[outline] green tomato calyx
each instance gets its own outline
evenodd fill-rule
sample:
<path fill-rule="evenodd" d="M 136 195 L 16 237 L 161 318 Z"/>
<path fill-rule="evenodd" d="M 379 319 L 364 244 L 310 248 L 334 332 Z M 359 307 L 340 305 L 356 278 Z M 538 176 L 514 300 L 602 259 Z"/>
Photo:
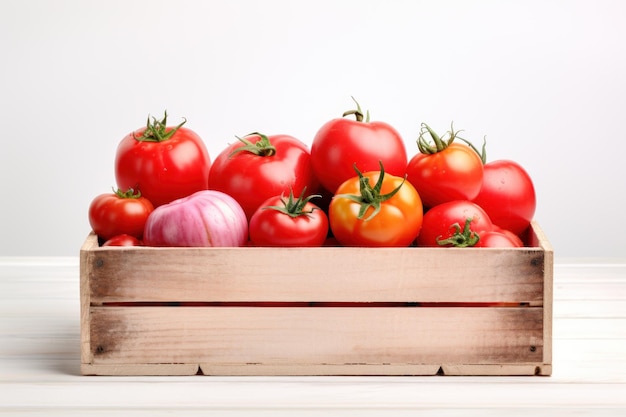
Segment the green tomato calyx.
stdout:
<path fill-rule="evenodd" d="M 358 169 L 355 162 L 354 168 L 359 178 L 360 195 L 344 194 L 338 194 L 333 198 L 346 198 L 351 200 L 360 204 L 359 212 L 357 218 L 360 220 L 368 221 L 374 217 L 380 212 L 382 203 L 392 198 L 401 188 L 406 180 L 406 175 L 400 185 L 390 192 L 386 194 L 380 194 L 383 183 L 385 173 L 382 161 L 379 161 L 380 171 L 379 177 L 374 187 L 372 187 L 368 178 L 363 176 L 363 175 Z M 368 217 L 364 219 L 365 214 L 371 206 L 374 210 Z"/>
<path fill-rule="evenodd" d="M 437 134 L 430 126 L 422 122 L 419 136 L 417 140 L 417 143 L 419 151 L 424 154 L 434 154 L 445 150 L 456 139 L 457 135 L 460 131 L 455 132 L 451 123 L 451 130 L 445 134 L 450 136 L 447 140 Z M 432 139 L 433 143 L 426 141 L 425 134 L 428 134 Z"/>
<path fill-rule="evenodd" d="M 441 246 L 464 247 L 471 247 L 476 245 L 480 239 L 479 234 L 471 230 L 470 226 L 473 218 L 466 218 L 463 230 L 461 230 L 461 226 L 457 223 L 455 223 L 449 227 L 455 229 L 455 231 L 449 238 L 445 239 L 441 239 L 442 236 L 437 237 L 437 243 Z"/>
<path fill-rule="evenodd" d="M 141 197 L 141 192 L 132 188 L 130 188 L 125 192 L 118 188 L 118 189 L 113 188 L 114 194 L 118 197 L 124 199 L 137 199 Z"/>
<path fill-rule="evenodd" d="M 185 124 L 187 120 L 183 118 L 183 121 L 178 126 L 167 128 L 167 111 L 165 111 L 162 120 L 158 120 L 154 117 L 148 117 L 146 128 L 140 137 L 136 136 L 133 132 L 133 136 L 137 141 L 152 142 L 161 142 L 169 139 Z"/>
<path fill-rule="evenodd" d="M 290 189 L 290 193 L 288 198 L 286 201 L 283 195 L 280 199 L 282 205 L 270 206 L 263 207 L 264 210 L 269 209 L 278 211 L 293 218 L 304 216 L 310 217 L 314 210 L 319 209 L 318 207 L 314 207 L 309 210 L 303 210 L 312 198 L 321 198 L 321 195 L 312 195 L 305 197 L 306 188 L 305 186 L 300 195 L 296 200 L 293 193 L 293 189 Z"/>
<path fill-rule="evenodd" d="M 357 122 L 363 122 L 363 119 L 364 115 L 359 104 L 354 97 L 351 97 L 354 102 L 355 102 L 357 106 L 357 110 L 349 110 L 344 112 L 342 116 L 345 117 L 349 115 L 354 115 L 356 119 Z M 370 119 L 370 115 L 369 110 L 366 112 L 366 116 L 365 123 L 369 123 Z"/>
<path fill-rule="evenodd" d="M 257 132 L 254 132 L 246 135 L 242 138 L 236 136 L 236 138 L 245 145 L 236 149 L 230 153 L 229 157 L 232 157 L 238 153 L 243 152 L 249 152 L 253 154 L 258 156 L 265 157 L 272 156 L 276 154 L 276 149 L 271 143 L 268 136 Z M 253 143 L 246 138 L 251 136 L 258 136 L 261 138 L 255 143 Z"/>

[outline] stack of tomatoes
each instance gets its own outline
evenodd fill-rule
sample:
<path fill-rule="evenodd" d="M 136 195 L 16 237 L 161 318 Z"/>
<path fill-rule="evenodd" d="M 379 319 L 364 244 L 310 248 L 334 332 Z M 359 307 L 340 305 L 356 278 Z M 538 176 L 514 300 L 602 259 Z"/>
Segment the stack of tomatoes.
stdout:
<path fill-rule="evenodd" d="M 315 135 L 310 149 L 301 141 L 289 135 L 267 135 L 256 132 L 242 137 L 225 147 L 212 163 L 201 137 L 181 123 L 173 127 L 167 124 L 167 113 L 161 120 L 149 118 L 146 126 L 127 135 L 118 146 L 115 162 L 116 189 L 93 200 L 89 209 L 90 224 L 103 245 L 194 246 L 320 246 L 325 245 L 385 247 L 419 246 L 440 247 L 519 247 L 534 215 L 536 204 L 535 190 L 527 172 L 516 162 L 508 160 L 486 162 L 484 144 L 481 151 L 452 129 L 442 136 L 423 123 L 417 143 L 418 151 L 409 159 L 401 135 L 388 123 L 370 120 L 358 107 L 324 124 Z"/>

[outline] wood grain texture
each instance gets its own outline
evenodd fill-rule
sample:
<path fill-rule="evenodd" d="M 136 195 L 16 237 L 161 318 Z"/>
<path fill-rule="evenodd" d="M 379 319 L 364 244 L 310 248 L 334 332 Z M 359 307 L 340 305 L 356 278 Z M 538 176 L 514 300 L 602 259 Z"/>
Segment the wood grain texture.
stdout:
<path fill-rule="evenodd" d="M 352 248 L 344 247 L 290 248 L 98 248 L 95 236 L 91 234 L 82 250 L 89 277 L 90 303 L 95 304 L 110 302 L 135 302 L 254 301 L 321 301 L 494 302 L 525 302 L 540 306 L 543 302 L 545 266 L 552 261 L 542 246 L 515 249 L 467 248 Z"/>
<path fill-rule="evenodd" d="M 323 374 L 331 369 L 330 365 L 395 365 L 409 365 L 406 369 L 388 368 L 391 373 L 409 374 L 411 365 L 436 365 L 453 364 L 496 364 L 543 363 L 542 308 L 287 308 L 153 307 L 149 308 L 127 307 L 93 307 L 91 314 L 91 364 L 121 364 L 204 363 L 204 373 L 210 364 L 249 367 L 248 374 L 255 374 L 273 365 L 298 365 L 312 374 Z M 326 371 L 315 370 L 318 365 Z"/>

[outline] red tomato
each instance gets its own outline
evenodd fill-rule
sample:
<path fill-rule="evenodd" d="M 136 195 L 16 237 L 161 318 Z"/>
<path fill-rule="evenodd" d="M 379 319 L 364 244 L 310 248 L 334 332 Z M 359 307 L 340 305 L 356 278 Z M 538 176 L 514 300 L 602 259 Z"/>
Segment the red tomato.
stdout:
<path fill-rule="evenodd" d="M 335 238 L 342 246 L 393 246 L 397 247 L 408 246 L 412 243 L 420 232 L 423 214 L 423 208 L 419 195 L 413 186 L 402 178 L 384 173 L 383 164 L 380 164 L 380 171 L 371 171 L 363 174 L 357 169 L 358 176 L 344 182 L 338 189 L 329 206 L 329 220 L 331 229 Z"/>
<path fill-rule="evenodd" d="M 291 191 L 297 195 L 303 195 L 305 188 L 309 194 L 315 194 L 320 186 L 314 174 L 311 162 L 311 157 L 307 146 L 296 138 L 286 135 L 267 136 L 256 133 L 247 136 L 232 144 L 222 151 L 216 158 L 210 171 L 209 180 L 209 188 L 229 194 L 239 202 L 249 219 L 261 204 L 270 197 L 287 194 Z"/>
<path fill-rule="evenodd" d="M 509 230 L 504 229 L 495 224 L 493 224 L 493 231 L 501 233 L 505 235 L 510 239 L 519 247 L 523 247 L 524 243 L 521 237 L 518 235 L 514 233 Z"/>
<path fill-rule="evenodd" d="M 472 246 L 476 247 L 521 247 L 517 239 L 507 234 L 497 231 L 487 231 L 489 232 L 484 232 L 479 235 L 480 237 L 477 243 Z"/>
<path fill-rule="evenodd" d="M 427 125 L 423 122 L 418 144 L 420 151 L 409 162 L 406 169 L 407 178 L 414 186 L 420 195 L 426 207 L 432 207 L 449 201 L 460 200 L 472 200 L 477 196 L 481 188 L 483 179 L 483 164 L 478 154 L 470 147 L 464 144 L 453 143 L 457 133 L 452 129 L 447 140 L 443 140 Z M 427 133 L 434 139 L 434 145 L 429 145 L 423 137 Z"/>
<path fill-rule="evenodd" d="M 255 212 L 252 216 L 249 223 L 249 235 L 253 246 L 266 246 L 305 247 L 322 246 L 326 240 L 329 228 L 327 215 L 317 206 L 309 201 L 313 197 L 319 197 L 318 195 L 306 197 L 301 196 L 296 200 L 291 192 L 288 200 L 281 196 L 272 197 L 265 201 Z"/>
<path fill-rule="evenodd" d="M 322 126 L 313 139 L 311 150 L 313 169 L 323 187 L 333 193 L 345 181 L 354 177 L 354 163 L 362 172 L 369 171 L 377 171 L 379 167 L 379 160 L 383 163 L 387 172 L 392 175 L 403 177 L 405 173 L 407 158 L 405 145 L 399 133 L 391 126 L 385 122 L 377 121 L 369 122 L 369 112 L 365 121 L 360 107 L 357 102 L 357 110 L 347 111 L 343 116 L 354 114 L 357 120 L 343 118 L 333 119 Z"/>
<path fill-rule="evenodd" d="M 153 204 L 139 192 L 135 193 L 134 189 L 130 189 L 125 193 L 118 190 L 114 193 L 102 194 L 94 198 L 91 203 L 89 209 L 89 222 L 95 234 L 99 236 L 102 240 L 107 240 L 117 235 L 126 234 L 136 237 L 138 239 L 142 238 L 144 227 L 148 217 L 154 209 Z"/>
<path fill-rule="evenodd" d="M 142 242 L 135 237 L 127 234 L 122 234 L 113 237 L 105 241 L 102 246 L 142 246 Z"/>
<path fill-rule="evenodd" d="M 536 196 L 533 183 L 528 173 L 518 163 L 508 160 L 498 160 L 484 164 L 484 175 L 481 191 L 473 201 L 484 209 L 489 215 L 493 223 L 518 235 L 527 229 L 535 213 L 536 207 Z"/>
<path fill-rule="evenodd" d="M 182 127 L 185 121 L 175 127 L 167 127 L 167 112 L 160 122 L 154 117 L 151 123 L 149 118 L 147 126 L 128 134 L 120 143 L 117 149 L 115 164 L 115 174 L 117 182 L 119 188 L 124 189 L 132 188 L 137 189 L 157 207 L 164 204 L 208 188 L 208 178 L 211 163 L 208 152 L 201 138 L 192 130 Z"/>
<path fill-rule="evenodd" d="M 472 246 L 476 243 L 471 241 L 474 237 L 472 233 L 480 234 L 489 231 L 493 230 L 493 225 L 487 213 L 479 206 L 467 200 L 458 200 L 438 205 L 428 210 L 425 214 L 423 219 L 422 228 L 417 240 L 418 246 L 438 247 L 445 246 Z M 456 244 L 449 243 L 442 246 L 438 241 L 452 238 L 454 235 L 456 238 Z M 455 236 L 456 232 L 467 232 L 465 236 Z M 469 224 L 465 224 L 468 219 L 472 219 Z M 469 230 L 465 227 L 468 226 Z"/>

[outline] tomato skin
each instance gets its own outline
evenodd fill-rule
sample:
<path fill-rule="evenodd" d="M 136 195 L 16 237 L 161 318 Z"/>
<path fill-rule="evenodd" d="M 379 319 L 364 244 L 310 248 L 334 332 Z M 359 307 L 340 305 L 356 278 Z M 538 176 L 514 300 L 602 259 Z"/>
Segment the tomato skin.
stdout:
<path fill-rule="evenodd" d="M 146 198 L 142 196 L 134 197 L 123 197 L 116 193 L 109 193 L 96 196 L 90 204 L 88 214 L 89 222 L 95 234 L 102 239 L 106 241 L 118 235 L 127 234 L 139 239 L 143 237 L 144 226 L 150 213 L 154 210 L 153 204 Z"/>
<path fill-rule="evenodd" d="M 313 247 L 322 246 L 326 241 L 329 227 L 327 215 L 313 203 L 307 202 L 302 211 L 309 213 L 294 217 L 274 209 L 266 207 L 271 206 L 282 206 L 282 196 L 276 196 L 268 199 L 258 208 L 252 216 L 249 223 L 249 234 L 252 246 L 289 247 Z"/>
<path fill-rule="evenodd" d="M 360 195 L 359 177 L 353 177 L 340 185 L 329 206 L 329 223 L 334 237 L 340 245 L 347 246 L 387 247 L 407 247 L 416 239 L 422 225 L 423 209 L 422 203 L 419 195 L 413 186 L 407 181 L 402 184 L 403 178 L 385 173 L 381 189 L 381 194 L 386 194 L 391 192 L 401 184 L 402 186 L 395 195 L 386 201 L 382 202 L 380 212 L 368 220 L 369 215 L 374 211 L 374 207 L 369 207 L 362 219 L 358 219 L 360 204 L 347 198 L 339 196 L 343 194 Z M 369 181 L 372 186 L 378 181 L 381 171 L 371 171 L 363 174 Z"/>
<path fill-rule="evenodd" d="M 400 135 L 391 125 L 380 121 L 364 122 L 342 118 L 331 120 L 322 126 L 314 137 L 311 148 L 311 154 L 314 171 L 323 187 L 332 193 L 344 182 L 354 177 L 354 163 L 361 172 L 378 170 L 381 160 L 387 173 L 397 176 L 404 176 L 407 162 L 407 152 L 403 141 Z"/>
<path fill-rule="evenodd" d="M 124 137 L 118 146 L 115 161 L 115 175 L 118 187 L 122 189 L 132 188 L 137 189 L 157 207 L 183 197 L 208 188 L 208 180 L 211 161 L 205 145 L 201 138 L 193 131 L 181 126 L 169 139 L 161 141 L 151 141 L 139 140 L 148 128 L 144 127 L 133 132 Z M 167 131 L 174 129 L 168 126 Z"/>
<path fill-rule="evenodd" d="M 489 215 L 494 224 L 519 235 L 527 229 L 535 213 L 536 207 L 536 196 L 533 182 L 526 170 L 519 163 L 509 160 L 498 160 L 484 164 L 484 176 L 481 190 L 473 201 L 482 207 Z"/>
<path fill-rule="evenodd" d="M 408 181 L 412 183 L 422 198 L 424 206 L 429 208 L 447 202 L 457 200 L 473 200 L 479 194 L 483 180 L 483 164 L 478 154 L 468 146 L 460 143 L 452 143 L 445 149 L 433 154 L 418 153 L 408 162 L 406 170 Z"/>
<path fill-rule="evenodd" d="M 472 231 L 479 234 L 493 230 L 493 225 L 487 213 L 479 206 L 468 200 L 458 200 L 440 204 L 428 210 L 423 217 L 422 229 L 417 239 L 418 246 L 431 247 L 448 247 L 437 244 L 438 239 L 448 239 L 454 232 L 453 224 L 458 224 L 462 229 L 468 217 L 472 219 L 470 226 Z"/>
<path fill-rule="evenodd" d="M 245 145 L 240 142 L 233 143 L 224 149 L 216 158 L 211 168 L 209 176 L 209 188 L 223 192 L 232 196 L 241 206 L 249 219 L 264 201 L 273 196 L 287 194 L 292 190 L 295 195 L 301 195 L 306 187 L 306 195 L 315 194 L 319 188 L 319 183 L 313 171 L 309 149 L 304 143 L 289 135 L 273 135 L 267 137 L 276 150 L 274 155 L 268 156 L 262 156 L 246 151 L 234 152 Z M 249 135 L 244 138 L 255 144 L 263 138 L 259 135 Z"/>
<path fill-rule="evenodd" d="M 489 247 L 501 248 L 510 247 L 508 248 L 522 247 L 514 237 L 498 231 L 490 231 L 479 234 L 480 238 L 478 242 L 473 247 L 480 248 L 478 247 L 484 248 Z"/>
<path fill-rule="evenodd" d="M 140 240 L 133 236 L 126 234 L 120 234 L 122 235 L 117 235 L 105 241 L 102 245 L 103 247 L 116 246 L 141 246 L 144 244 Z"/>
<path fill-rule="evenodd" d="M 521 237 L 513 232 L 509 231 L 511 230 L 504 229 L 495 224 L 493 224 L 493 231 L 496 232 L 506 235 L 509 239 L 513 241 L 517 247 L 522 247 L 524 246 L 524 242 Z"/>

